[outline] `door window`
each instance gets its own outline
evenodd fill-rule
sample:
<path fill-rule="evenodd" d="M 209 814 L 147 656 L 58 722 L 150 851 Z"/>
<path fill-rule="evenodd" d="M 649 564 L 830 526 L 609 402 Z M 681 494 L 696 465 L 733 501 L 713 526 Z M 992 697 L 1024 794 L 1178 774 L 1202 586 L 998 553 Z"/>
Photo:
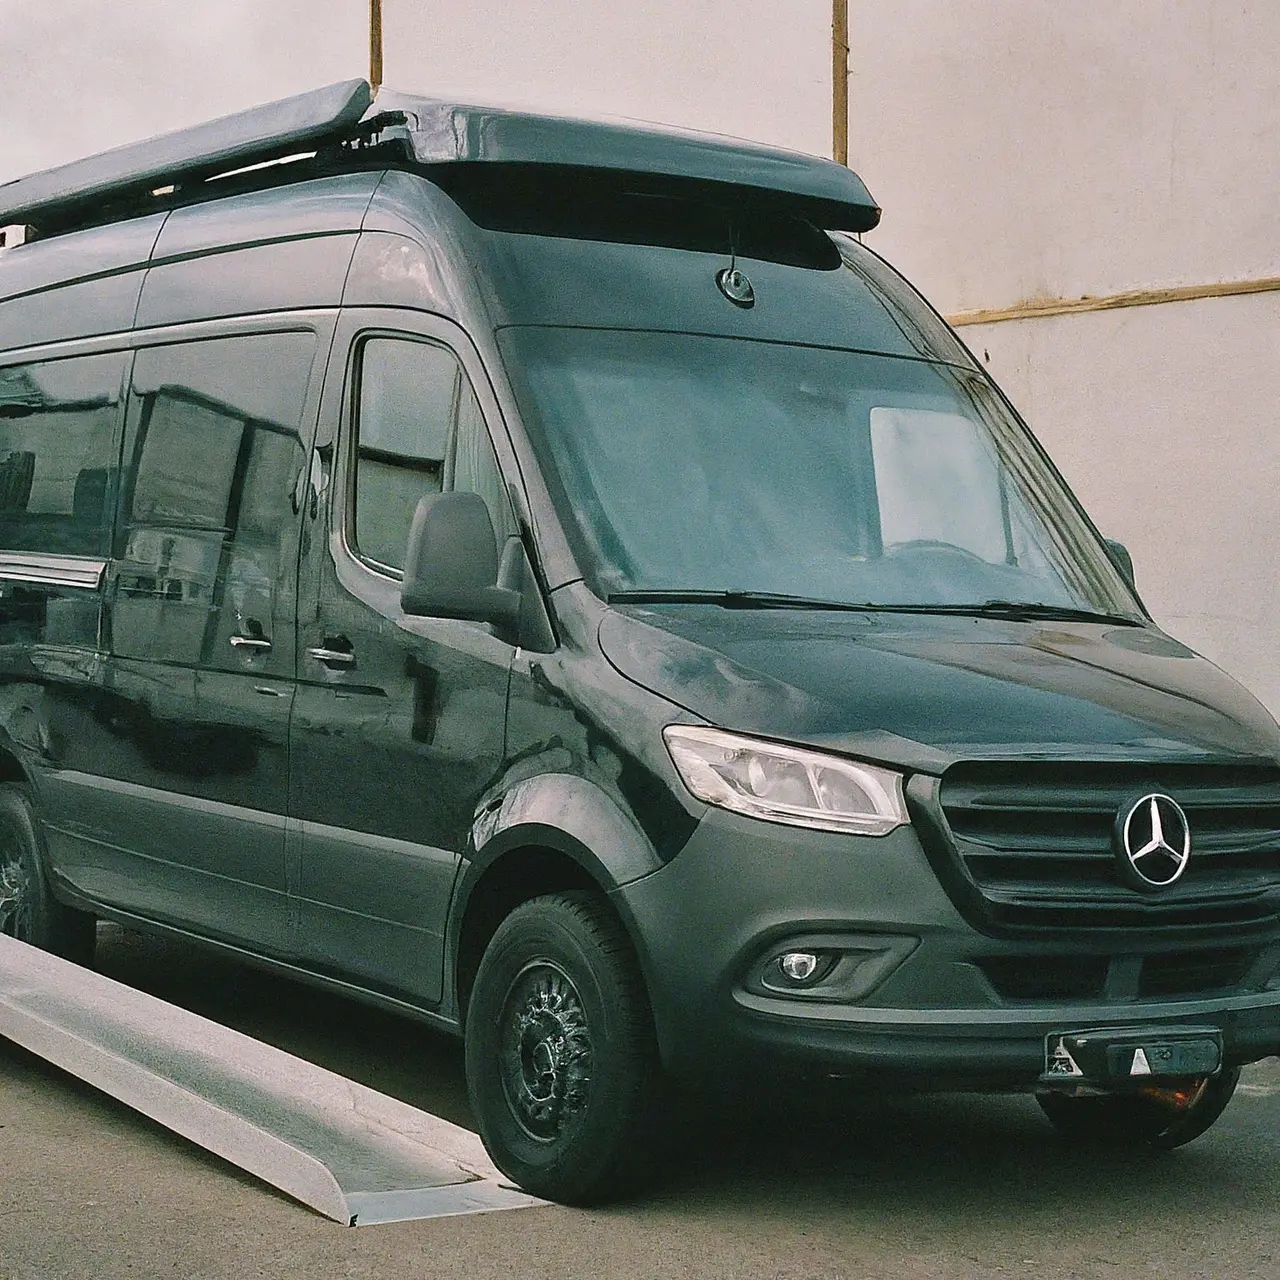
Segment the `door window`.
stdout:
<path fill-rule="evenodd" d="M 143 349 L 136 357 L 126 426 L 126 490 L 122 497 L 120 572 L 114 631 L 116 652 L 162 656 L 172 661 L 224 665 L 234 656 L 226 641 L 232 633 L 266 638 L 271 622 L 275 592 L 288 571 L 281 548 L 296 519 L 289 499 L 304 458 L 300 429 L 314 349 L 312 334 L 288 333 L 233 337 Z"/>
<path fill-rule="evenodd" d="M 108 353 L 0 368 L 0 548 L 59 554 L 105 555 L 108 549 L 117 465 L 116 429 L 124 356 Z"/>
<path fill-rule="evenodd" d="M 359 348 L 355 459 L 349 536 L 360 555 L 375 565 L 399 573 L 403 567 L 409 532 L 418 502 L 425 495 L 453 488 L 477 492 L 487 501 L 499 538 L 514 530 L 514 522 L 475 394 L 456 355 L 435 343 L 407 338 L 379 336 L 367 339 Z"/>

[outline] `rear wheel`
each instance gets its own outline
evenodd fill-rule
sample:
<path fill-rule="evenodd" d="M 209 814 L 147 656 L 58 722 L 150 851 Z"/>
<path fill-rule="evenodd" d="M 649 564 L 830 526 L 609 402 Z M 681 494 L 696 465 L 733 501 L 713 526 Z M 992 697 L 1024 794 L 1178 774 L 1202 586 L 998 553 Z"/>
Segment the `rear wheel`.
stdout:
<path fill-rule="evenodd" d="M 484 1143 L 498 1167 L 528 1192 L 566 1203 L 598 1203 L 635 1188 L 650 1170 L 659 1117 L 662 1084 L 650 1009 L 635 957 L 622 927 L 599 896 L 585 891 L 542 896 L 515 909 L 497 929 L 481 961 L 466 1017 L 466 1066 L 470 1099 Z"/>
<path fill-rule="evenodd" d="M 1217 1120 L 1234 1093 L 1241 1072 L 1238 1067 L 1207 1077 L 1195 1077 L 1159 1085 L 1152 1084 L 1132 1093 L 1079 1097 L 1053 1093 L 1037 1095 L 1040 1106 L 1063 1138 L 1086 1145 L 1109 1146 L 1147 1145 L 1168 1150 L 1188 1143 L 1205 1132 Z"/>
<path fill-rule="evenodd" d="M 86 966 L 92 961 L 96 923 L 92 916 L 68 907 L 54 898 L 43 873 L 43 853 L 34 807 L 27 789 L 13 784 L 0 785 L 0 932 Z"/>

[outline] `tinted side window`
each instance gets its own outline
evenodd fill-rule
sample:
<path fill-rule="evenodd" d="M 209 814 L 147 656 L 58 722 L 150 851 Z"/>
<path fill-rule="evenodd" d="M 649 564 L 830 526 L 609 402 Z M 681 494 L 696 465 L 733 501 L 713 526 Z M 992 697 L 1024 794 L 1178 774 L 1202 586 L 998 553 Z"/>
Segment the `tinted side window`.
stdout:
<path fill-rule="evenodd" d="M 402 568 L 408 532 L 418 500 L 426 493 L 442 491 L 445 461 L 464 375 L 453 353 L 433 344 L 405 339 L 374 337 L 360 347 L 356 433 L 356 463 L 353 498 L 355 547 L 368 559 L 397 570 Z"/>
<path fill-rule="evenodd" d="M 0 368 L 0 548 L 62 554 L 107 555 L 117 469 L 116 426 L 124 356 L 110 353 Z"/>
<path fill-rule="evenodd" d="M 312 334 L 291 333 L 234 337 L 144 349 L 137 353 L 127 417 L 125 491 L 122 496 L 119 597 L 114 624 L 117 653 L 153 653 L 173 660 L 223 665 L 234 656 L 226 643 L 230 634 L 269 636 L 277 588 L 289 571 L 281 546 L 296 520 L 289 498 L 305 454 L 299 433 L 314 350 Z"/>

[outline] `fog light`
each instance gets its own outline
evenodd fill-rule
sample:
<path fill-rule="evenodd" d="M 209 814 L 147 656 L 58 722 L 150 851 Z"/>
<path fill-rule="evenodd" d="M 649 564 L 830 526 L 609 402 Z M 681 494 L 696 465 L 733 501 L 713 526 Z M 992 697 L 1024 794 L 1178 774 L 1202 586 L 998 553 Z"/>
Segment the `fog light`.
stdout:
<path fill-rule="evenodd" d="M 815 953 L 802 951 L 785 953 L 780 959 L 779 964 L 784 975 L 793 982 L 804 983 L 814 977 L 819 967 L 819 958 Z"/>

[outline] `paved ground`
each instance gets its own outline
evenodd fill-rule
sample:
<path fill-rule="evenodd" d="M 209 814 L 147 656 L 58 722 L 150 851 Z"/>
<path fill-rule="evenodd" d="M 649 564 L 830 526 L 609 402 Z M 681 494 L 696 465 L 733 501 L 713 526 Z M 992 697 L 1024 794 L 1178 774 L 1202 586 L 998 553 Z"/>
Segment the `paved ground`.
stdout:
<path fill-rule="evenodd" d="M 0 1042 L 0 1280 L 54 1280 L 59 1277 L 308 1277 L 446 1277 L 743 1277 L 752 1280 L 1025 1275 L 1039 1277 L 1280 1277 L 1280 1065 L 1274 1060 L 1250 1069 L 1243 1089 L 1212 1133 L 1180 1152 L 1100 1159 L 1058 1145 L 1033 1102 L 1019 1098 L 870 1099 L 787 1117 L 693 1115 L 687 1142 L 662 1186 L 638 1202 L 606 1210 L 539 1209 L 350 1230 L 326 1221 L 7 1044 Z M 458 1048 L 417 1027 L 181 950 L 113 933 L 101 967 L 124 980 L 146 976 L 148 988 L 462 1123 L 468 1121 Z"/>

